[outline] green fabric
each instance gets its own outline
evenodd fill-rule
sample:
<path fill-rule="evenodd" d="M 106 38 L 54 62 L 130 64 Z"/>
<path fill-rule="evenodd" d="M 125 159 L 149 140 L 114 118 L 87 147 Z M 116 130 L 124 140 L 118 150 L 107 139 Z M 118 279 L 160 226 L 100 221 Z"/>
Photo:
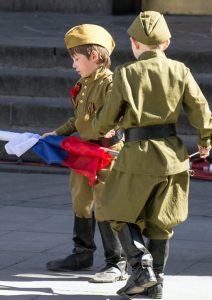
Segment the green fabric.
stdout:
<path fill-rule="evenodd" d="M 96 110 L 102 106 L 105 100 L 106 96 L 110 89 L 112 84 L 112 73 L 109 69 L 100 67 L 91 76 L 86 78 L 81 78 L 78 82 L 82 85 L 80 90 L 76 97 L 75 117 L 70 118 L 61 126 L 56 129 L 57 135 L 69 135 L 76 131 L 78 131 L 82 139 L 87 140 L 93 139 L 97 139 L 101 136 L 98 134 L 94 134 L 92 127 L 92 120 L 95 115 Z"/>
<path fill-rule="evenodd" d="M 167 58 L 164 53 L 158 50 L 144 52 L 137 61 L 125 64 L 117 68 L 114 73 L 113 86 L 112 90 L 105 104 L 101 110 L 97 112 L 96 117 L 93 123 L 93 128 L 97 133 L 102 134 L 108 132 L 117 123 L 117 117 L 120 113 L 121 108 L 124 108 L 122 119 L 122 124 L 123 128 L 137 127 L 175 123 L 177 122 L 182 106 L 183 106 L 192 125 L 198 129 L 200 133 L 199 145 L 206 146 L 211 145 L 212 121 L 211 112 L 207 102 L 200 89 L 191 74 L 189 69 L 182 63 Z M 185 147 L 180 139 L 172 136 L 165 139 L 147 140 L 126 143 L 121 152 L 114 167 L 120 171 L 131 174 L 156 175 L 154 174 L 166 175 L 170 175 L 179 173 L 189 169 L 189 165 L 188 154 Z"/>
<path fill-rule="evenodd" d="M 174 175 L 168 176 L 147 176 L 135 174 L 128 174 L 117 170 L 113 169 L 107 178 L 105 188 L 103 192 L 102 207 L 104 214 L 104 219 L 109 220 L 116 220 L 112 224 L 113 230 L 120 231 L 124 223 L 134 223 L 138 225 L 145 236 L 151 239 L 169 239 L 173 234 L 173 227 L 181 223 L 187 218 L 188 211 L 189 176 L 188 171 Z"/>
<path fill-rule="evenodd" d="M 94 210 L 96 221 L 105 221 L 104 216 L 104 212 L 102 206 L 102 194 L 105 184 L 106 179 L 108 175 L 113 167 L 115 160 L 113 160 L 108 168 L 102 170 L 98 172 L 97 176 L 97 180 L 95 184 L 91 187 L 88 183 L 88 179 L 73 171 L 72 170 L 70 184 L 71 188 L 72 200 L 73 209 L 76 215 L 81 218 L 92 218 L 92 213 Z M 122 142 L 119 142 L 115 148 L 122 147 Z"/>
<path fill-rule="evenodd" d="M 188 212 L 189 166 L 188 154 L 181 140 L 176 135 L 165 139 L 145 140 L 125 143 L 111 172 L 107 178 L 103 194 L 102 206 L 105 220 L 117 221 L 112 226 L 118 230 L 123 226 L 123 222 L 136 223 L 147 237 L 153 239 L 169 239 L 173 233 L 173 227 L 185 220 Z M 116 68 L 114 75 L 113 86 L 105 105 L 97 113 L 93 123 L 93 128 L 97 133 L 102 134 L 113 128 L 117 121 L 117 115 L 121 120 L 123 128 L 140 127 L 176 123 L 183 106 L 192 125 L 198 129 L 200 134 L 199 144 L 203 146 L 211 145 L 212 121 L 211 113 L 208 104 L 199 87 L 192 76 L 189 69 L 182 63 L 167 58 L 164 53 L 158 50 L 151 50 L 143 53 L 136 62 L 128 63 Z"/>
<path fill-rule="evenodd" d="M 170 39 L 171 35 L 167 24 L 164 18 L 160 13 L 153 11 L 144 11 L 146 12 L 141 12 L 136 18 L 130 26 L 128 30 L 128 34 L 132 37 L 139 42 L 140 42 L 147 45 L 156 45 L 166 41 L 166 40 Z"/>
<path fill-rule="evenodd" d="M 97 109 L 103 105 L 106 99 L 106 95 L 110 92 L 112 81 L 112 73 L 109 69 L 99 68 L 89 77 L 80 79 L 81 88 L 75 99 L 76 103 L 75 108 L 75 116 L 70 118 L 66 123 L 56 129 L 57 135 L 69 135 L 78 130 L 81 138 L 85 140 L 96 139 L 100 137 L 100 133 L 95 133 L 92 127 L 92 121 L 95 115 Z M 72 170 L 71 177 L 71 189 L 73 208 L 76 215 L 81 218 L 91 218 L 94 209 L 96 220 L 103 221 L 101 204 L 102 192 L 105 182 L 105 180 L 115 162 L 113 160 L 108 169 L 104 169 L 97 174 L 97 182 L 93 187 L 89 186 L 87 178 L 80 175 Z M 122 141 L 112 146 L 111 149 L 120 151 L 123 146 L 123 142 Z"/>

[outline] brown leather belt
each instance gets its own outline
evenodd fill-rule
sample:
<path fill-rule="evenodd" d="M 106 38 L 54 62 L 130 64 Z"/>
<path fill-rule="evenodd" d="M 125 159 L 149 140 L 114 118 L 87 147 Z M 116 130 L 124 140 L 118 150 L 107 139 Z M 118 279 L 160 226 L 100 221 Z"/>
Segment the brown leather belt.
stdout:
<path fill-rule="evenodd" d="M 88 141 L 99 145 L 103 147 L 108 148 L 116 144 L 122 139 L 123 135 L 123 130 L 119 129 L 120 130 L 117 130 L 114 136 L 110 138 L 105 138 L 103 137 L 98 140 L 90 140 Z"/>
<path fill-rule="evenodd" d="M 156 125 L 141 127 L 134 127 L 125 129 L 125 142 L 137 141 L 142 140 L 155 139 L 166 138 L 170 136 L 175 136 L 176 134 L 176 129 L 175 124 L 163 124 L 161 125 Z"/>

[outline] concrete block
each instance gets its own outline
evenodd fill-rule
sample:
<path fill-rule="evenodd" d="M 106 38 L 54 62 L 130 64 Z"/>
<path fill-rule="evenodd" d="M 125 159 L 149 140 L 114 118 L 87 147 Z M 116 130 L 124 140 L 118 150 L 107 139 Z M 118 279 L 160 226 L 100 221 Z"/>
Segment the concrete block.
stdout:
<path fill-rule="evenodd" d="M 13 66 L 24 68 L 24 67 L 31 68 L 35 67 L 42 68 L 57 67 L 70 68 L 70 59 L 67 52 L 65 48 L 49 47 L 44 47 L 38 46 L 40 47 L 12 46 L 14 47 L 2 45 L 0 48 L 0 66 L 15 67 Z"/>
<path fill-rule="evenodd" d="M 49 128 L 55 128 L 59 126 L 65 122 L 73 114 L 73 110 L 69 106 L 64 107 L 56 106 L 48 106 L 44 104 L 19 104 L 13 104 L 12 114 L 12 118 L 11 125 L 25 128 L 30 127 L 38 128 L 39 130 L 43 127 L 44 128 L 48 127 Z"/>
<path fill-rule="evenodd" d="M 3 129 L 8 127 L 9 125 L 10 127 L 11 115 L 11 109 L 10 105 L 6 104 L 7 103 L 1 104 L 1 101 L 0 103 L 0 122 L 1 130 L 3 130 Z"/>
<path fill-rule="evenodd" d="M 42 97 L 69 97 L 68 89 L 76 83 L 77 77 L 72 70 L 58 69 L 35 69 L 13 68 L 10 69 L 4 68 L 0 70 L 0 77 L 1 95 L 31 96 Z"/>
<path fill-rule="evenodd" d="M 0 9 L 3 10 L 26 11 L 39 11 L 56 12 L 87 13 L 108 14 L 112 14 L 112 6 L 113 0 L 71 0 L 32 0 L 28 1 L 20 0 L 1 0 L 0 5 Z"/>
<path fill-rule="evenodd" d="M 154 10 L 158 11 L 162 13 L 177 14 L 185 14 L 189 15 L 193 14 L 194 15 L 212 15 L 212 3 L 211 1 L 193 0 L 188 0 L 186 1 L 182 0 L 178 0 L 177 2 L 174 0 L 168 0 L 170 1 L 162 0 L 142 0 L 142 10 Z"/>

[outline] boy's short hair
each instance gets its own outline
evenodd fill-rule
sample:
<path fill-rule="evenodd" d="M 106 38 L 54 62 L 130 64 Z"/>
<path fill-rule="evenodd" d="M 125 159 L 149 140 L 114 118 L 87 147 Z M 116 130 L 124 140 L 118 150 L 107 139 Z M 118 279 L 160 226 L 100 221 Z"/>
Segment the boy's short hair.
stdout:
<path fill-rule="evenodd" d="M 83 45 L 79 45 L 79 46 L 68 49 L 69 53 L 71 57 L 74 57 L 75 54 L 80 54 L 84 55 L 89 59 L 92 52 L 92 51 L 96 51 L 98 54 L 99 58 L 97 62 L 98 64 L 108 68 L 110 67 L 111 63 L 110 57 L 108 52 L 107 49 L 101 46 L 93 44 L 87 44 Z"/>
<path fill-rule="evenodd" d="M 140 13 L 133 22 L 128 29 L 128 34 L 136 40 L 141 43 L 148 45 L 157 45 L 162 43 L 169 39 L 170 39 L 171 35 L 167 24 L 163 16 L 159 13 L 155 11 L 143 11 L 145 12 L 140 12 Z"/>

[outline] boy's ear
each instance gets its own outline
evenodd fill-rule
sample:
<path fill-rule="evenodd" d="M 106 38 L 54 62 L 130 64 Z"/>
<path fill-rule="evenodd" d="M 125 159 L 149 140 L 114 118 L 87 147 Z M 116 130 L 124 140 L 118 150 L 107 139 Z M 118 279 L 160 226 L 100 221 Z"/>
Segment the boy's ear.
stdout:
<path fill-rule="evenodd" d="M 140 48 L 139 43 L 140 42 L 138 42 L 132 37 L 130 37 L 131 42 L 137 50 Z"/>
<path fill-rule="evenodd" d="M 167 49 L 169 47 L 170 43 L 170 39 L 166 40 L 163 44 L 163 51 Z"/>
<path fill-rule="evenodd" d="M 97 51 L 96 50 L 92 50 L 91 55 L 90 53 L 90 58 L 93 62 L 97 62 L 99 59 L 99 55 Z"/>

